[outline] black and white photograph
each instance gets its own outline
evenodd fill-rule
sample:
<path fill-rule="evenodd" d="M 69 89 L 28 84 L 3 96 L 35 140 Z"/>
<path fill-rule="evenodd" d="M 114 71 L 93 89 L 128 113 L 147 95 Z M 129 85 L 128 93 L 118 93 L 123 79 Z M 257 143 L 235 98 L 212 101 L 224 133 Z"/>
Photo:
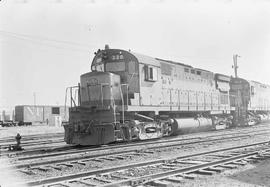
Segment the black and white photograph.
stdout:
<path fill-rule="evenodd" d="M 143 187 L 270 187 L 270 0 L 0 0 L 0 187 L 119 187 L 124 186 Z"/>

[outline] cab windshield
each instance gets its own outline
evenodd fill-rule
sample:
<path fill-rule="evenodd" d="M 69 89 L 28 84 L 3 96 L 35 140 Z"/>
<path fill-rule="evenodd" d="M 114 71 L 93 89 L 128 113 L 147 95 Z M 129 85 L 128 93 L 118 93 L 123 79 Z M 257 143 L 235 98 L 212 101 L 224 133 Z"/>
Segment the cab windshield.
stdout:
<path fill-rule="evenodd" d="M 104 72 L 104 63 L 102 62 L 102 58 L 99 57 L 98 59 L 97 57 L 93 63 L 92 68 L 91 66 L 92 71 L 95 71 Z"/>
<path fill-rule="evenodd" d="M 92 66 L 92 71 L 95 71 L 104 72 L 104 64 L 96 64 Z"/>

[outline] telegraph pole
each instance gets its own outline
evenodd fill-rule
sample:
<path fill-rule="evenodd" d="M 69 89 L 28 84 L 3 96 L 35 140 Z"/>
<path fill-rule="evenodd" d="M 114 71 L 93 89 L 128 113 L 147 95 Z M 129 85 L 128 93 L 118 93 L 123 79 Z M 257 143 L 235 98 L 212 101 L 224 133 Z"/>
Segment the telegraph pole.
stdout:
<path fill-rule="evenodd" d="M 234 68 L 235 76 L 235 78 L 238 78 L 237 69 L 238 69 L 237 60 L 238 57 L 242 57 L 237 54 L 235 54 L 233 55 L 233 59 L 234 65 L 231 67 Z"/>

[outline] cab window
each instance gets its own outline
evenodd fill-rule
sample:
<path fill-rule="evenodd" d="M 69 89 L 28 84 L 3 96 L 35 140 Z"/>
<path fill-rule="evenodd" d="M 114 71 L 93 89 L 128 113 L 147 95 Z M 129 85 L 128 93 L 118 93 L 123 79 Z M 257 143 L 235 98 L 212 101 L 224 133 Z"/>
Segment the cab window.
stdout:
<path fill-rule="evenodd" d="M 251 86 L 251 95 L 255 95 L 254 86 Z"/>
<path fill-rule="evenodd" d="M 135 71 L 135 62 L 134 61 L 130 61 L 128 64 L 128 70 L 130 74 L 131 74 L 135 73 L 136 69 Z"/>
<path fill-rule="evenodd" d="M 146 65 L 145 68 L 145 80 L 148 81 L 157 81 L 158 78 L 157 67 L 150 66 Z"/>

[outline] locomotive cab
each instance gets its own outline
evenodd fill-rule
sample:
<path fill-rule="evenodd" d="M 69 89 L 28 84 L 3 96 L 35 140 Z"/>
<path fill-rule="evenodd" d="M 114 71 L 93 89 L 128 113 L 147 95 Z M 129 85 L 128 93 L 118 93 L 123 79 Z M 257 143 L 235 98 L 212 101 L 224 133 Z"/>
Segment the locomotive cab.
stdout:
<path fill-rule="evenodd" d="M 110 49 L 106 46 L 105 50 L 97 50 L 96 55 L 93 60 L 91 68 L 92 72 L 108 72 L 116 74 L 120 76 L 120 82 L 123 88 L 123 86 L 128 85 L 128 89 L 129 93 L 139 92 L 139 63 L 136 57 L 130 53 L 126 51 L 117 49 Z"/>

